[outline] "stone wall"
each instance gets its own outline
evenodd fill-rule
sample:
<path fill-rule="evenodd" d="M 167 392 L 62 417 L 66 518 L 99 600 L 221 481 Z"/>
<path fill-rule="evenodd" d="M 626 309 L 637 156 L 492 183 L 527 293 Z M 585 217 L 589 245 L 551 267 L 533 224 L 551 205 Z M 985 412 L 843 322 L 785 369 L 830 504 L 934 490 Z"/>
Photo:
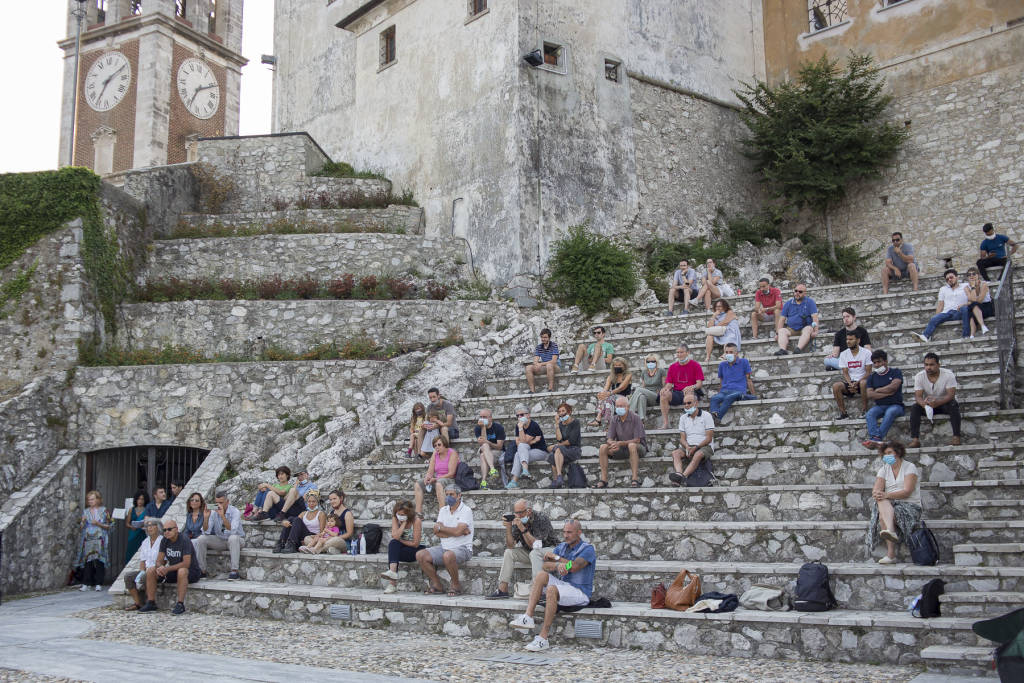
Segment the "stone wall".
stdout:
<path fill-rule="evenodd" d="M 38 473 L 29 486 L 7 497 L 0 510 L 0 532 L 3 546 L 0 561 L 0 586 L 5 597 L 32 591 L 51 590 L 63 586 L 67 578 L 68 569 L 76 557 L 81 509 L 82 480 L 84 459 L 75 451 L 51 451 L 50 456 L 56 455 L 44 470 Z M 46 515 L 38 512 L 45 505 Z"/>
<path fill-rule="evenodd" d="M 0 500 L 4 499 L 13 492 L 27 485 L 58 449 L 63 436 L 63 421 L 60 403 L 60 393 L 64 380 L 64 373 L 59 372 L 40 377 L 29 383 L 16 395 L 0 403 Z"/>
<path fill-rule="evenodd" d="M 122 324 L 118 332 L 117 343 L 128 348 L 158 348 L 166 344 L 180 345 L 203 350 L 209 355 L 220 354 L 242 355 L 256 353 L 269 346 L 300 353 L 320 344 L 351 339 L 365 335 L 382 345 L 399 342 L 414 344 L 433 343 L 455 330 L 465 339 L 472 340 L 505 323 L 513 314 L 514 305 L 485 301 L 435 301 L 431 300 L 367 301 L 319 300 L 262 301 L 192 301 L 126 305 L 121 307 Z"/>
<path fill-rule="evenodd" d="M 282 222 L 308 226 L 319 226 L 323 232 L 335 232 L 339 225 L 354 227 L 370 232 L 400 232 L 410 235 L 423 235 L 423 212 L 421 208 L 402 205 L 390 205 L 381 209 L 296 209 L 277 211 L 262 211 L 228 214 L 192 214 L 181 217 L 184 224 L 191 226 L 219 226 L 239 228 L 246 228 L 256 225 L 270 225 Z"/>
<path fill-rule="evenodd" d="M 135 198 L 145 206 L 147 224 L 155 235 L 168 235 L 176 225 L 180 215 L 197 211 L 199 196 L 199 188 L 192 170 L 195 164 L 188 163 L 130 171 L 105 178 L 105 182 L 122 188 L 125 193 Z"/>

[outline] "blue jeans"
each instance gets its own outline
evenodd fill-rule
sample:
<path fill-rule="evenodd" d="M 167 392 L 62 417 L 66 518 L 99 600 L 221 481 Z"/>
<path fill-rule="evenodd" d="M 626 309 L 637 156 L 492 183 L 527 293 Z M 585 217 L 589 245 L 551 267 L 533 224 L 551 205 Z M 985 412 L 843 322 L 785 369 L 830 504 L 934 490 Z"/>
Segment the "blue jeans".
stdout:
<path fill-rule="evenodd" d="M 267 495 L 267 491 L 261 491 L 263 490 L 257 492 L 254 502 L 254 507 L 261 511 Z"/>
<path fill-rule="evenodd" d="M 747 400 L 756 398 L 741 391 L 729 390 L 717 392 L 711 397 L 709 406 L 710 412 L 718 414 L 719 419 L 723 418 L 733 403 L 738 400 Z"/>
<path fill-rule="evenodd" d="M 868 410 L 865 416 L 867 426 L 868 438 L 875 441 L 882 441 L 891 427 L 896 418 L 904 415 L 906 409 L 901 405 L 878 405 L 876 404 Z M 877 425 L 880 418 L 881 420 L 881 426 Z"/>
<path fill-rule="evenodd" d="M 833 357 L 829 356 L 824 358 L 824 364 L 826 369 L 835 370 L 840 370 L 840 366 L 839 362 L 838 357 Z"/>
<path fill-rule="evenodd" d="M 961 309 L 949 311 L 937 314 L 931 317 L 923 333 L 925 337 L 931 338 L 936 328 L 943 323 L 955 320 L 960 319 L 962 323 L 962 337 L 969 337 L 970 333 L 969 314 L 969 307 L 966 306 Z"/>

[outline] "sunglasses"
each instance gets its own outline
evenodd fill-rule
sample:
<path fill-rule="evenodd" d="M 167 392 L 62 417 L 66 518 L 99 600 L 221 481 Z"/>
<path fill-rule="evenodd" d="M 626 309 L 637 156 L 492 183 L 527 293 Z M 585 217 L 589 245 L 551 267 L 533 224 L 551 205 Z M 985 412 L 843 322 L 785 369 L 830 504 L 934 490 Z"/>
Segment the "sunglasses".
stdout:
<path fill-rule="evenodd" d="M 802 289 L 795 290 L 795 293 L 802 293 L 800 294 L 806 293 L 807 290 L 803 289 Z"/>
<path fill-rule="evenodd" d="M 523 417 L 528 415 L 528 413 L 517 413 L 516 416 L 519 417 Z"/>
<path fill-rule="evenodd" d="M 166 533 L 170 531 L 177 531 L 177 527 L 167 527 L 163 529 L 163 533 Z"/>

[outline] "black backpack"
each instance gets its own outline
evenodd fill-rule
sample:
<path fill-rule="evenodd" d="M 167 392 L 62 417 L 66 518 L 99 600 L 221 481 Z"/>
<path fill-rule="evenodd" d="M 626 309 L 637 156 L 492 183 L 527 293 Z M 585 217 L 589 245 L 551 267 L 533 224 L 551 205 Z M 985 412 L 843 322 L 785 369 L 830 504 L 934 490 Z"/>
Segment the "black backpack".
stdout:
<path fill-rule="evenodd" d="M 703 487 L 711 485 L 715 478 L 711 466 L 709 459 L 705 457 L 701 461 L 696 468 L 684 481 L 686 487 Z"/>
<path fill-rule="evenodd" d="M 819 561 L 804 563 L 799 570 L 794 597 L 791 604 L 792 608 L 797 611 L 816 612 L 826 611 L 836 608 L 838 604 L 829 585 L 829 575 L 827 567 Z"/>
<path fill-rule="evenodd" d="M 939 596 L 944 593 L 945 582 L 939 578 L 935 578 L 926 583 L 922 588 L 921 595 L 915 599 L 911 605 L 910 609 L 912 616 L 922 618 L 932 618 L 941 616 Z"/>
<path fill-rule="evenodd" d="M 454 473 L 454 481 L 460 487 L 463 492 L 475 490 L 479 489 L 479 481 L 474 477 L 473 472 L 467 463 L 460 461 Z"/>
<path fill-rule="evenodd" d="M 913 563 L 917 565 L 926 566 L 932 566 L 938 563 L 939 557 L 939 550 L 937 542 L 931 530 L 921 521 L 918 528 L 912 532 L 907 540 L 907 545 L 910 552 Z"/>
<path fill-rule="evenodd" d="M 574 462 L 569 464 L 566 470 L 566 485 L 570 488 L 578 489 L 579 488 L 588 488 L 588 483 L 587 478 L 583 469 L 578 463 Z"/>
<path fill-rule="evenodd" d="M 366 554 L 377 554 L 379 551 L 383 536 L 383 532 L 380 526 L 374 523 L 367 523 L 362 530 L 362 534 L 364 538 L 366 548 L 365 550 Z"/>

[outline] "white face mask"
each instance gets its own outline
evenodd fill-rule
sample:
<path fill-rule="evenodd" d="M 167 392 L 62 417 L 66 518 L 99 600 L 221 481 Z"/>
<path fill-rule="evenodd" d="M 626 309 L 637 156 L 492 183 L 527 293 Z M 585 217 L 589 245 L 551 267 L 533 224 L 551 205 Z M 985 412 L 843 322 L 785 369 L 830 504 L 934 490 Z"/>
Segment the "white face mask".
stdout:
<path fill-rule="evenodd" d="M 650 362 L 650 361 L 646 363 L 646 367 L 649 369 L 654 369 L 658 366 L 656 362 Z"/>
<path fill-rule="evenodd" d="M 407 515 L 396 515 L 396 519 L 400 522 L 404 522 L 408 519 Z"/>
<path fill-rule="evenodd" d="M 530 421 L 528 416 L 523 416 L 518 418 L 518 421 L 522 424 L 526 424 Z"/>
<path fill-rule="evenodd" d="M 729 363 L 733 363 L 734 362 L 736 357 L 735 354 L 725 354 L 724 356 L 725 360 Z"/>
<path fill-rule="evenodd" d="M 481 426 L 486 426 L 489 424 L 489 420 L 486 418 L 482 417 L 478 419 L 478 424 L 483 425 Z"/>
<path fill-rule="evenodd" d="M 888 370 L 887 366 L 883 366 L 879 367 L 874 367 L 874 372 L 879 373 L 877 374 L 884 375 L 887 371 Z"/>

